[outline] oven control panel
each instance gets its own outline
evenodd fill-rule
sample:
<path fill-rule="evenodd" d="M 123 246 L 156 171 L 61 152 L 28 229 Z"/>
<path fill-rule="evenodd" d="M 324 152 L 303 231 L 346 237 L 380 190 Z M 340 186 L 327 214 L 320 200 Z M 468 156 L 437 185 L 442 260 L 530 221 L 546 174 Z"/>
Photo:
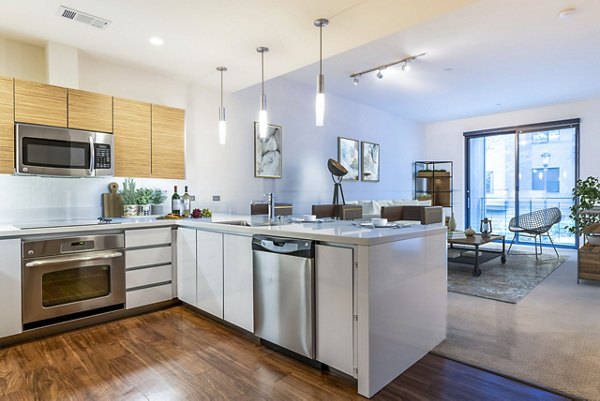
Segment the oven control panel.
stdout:
<path fill-rule="evenodd" d="M 95 152 L 95 169 L 111 169 L 111 146 L 107 144 L 94 144 Z"/>

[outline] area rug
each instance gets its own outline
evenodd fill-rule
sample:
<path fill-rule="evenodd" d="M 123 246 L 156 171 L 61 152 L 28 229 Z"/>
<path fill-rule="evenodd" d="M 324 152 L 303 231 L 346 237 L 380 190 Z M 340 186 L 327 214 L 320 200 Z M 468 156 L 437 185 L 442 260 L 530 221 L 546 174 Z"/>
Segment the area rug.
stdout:
<path fill-rule="evenodd" d="M 548 255 L 540 255 L 538 260 L 532 255 L 515 254 L 507 255 L 506 263 L 502 264 L 499 257 L 484 253 L 481 258 L 484 262 L 479 265 L 482 273 L 479 277 L 472 276 L 473 264 L 454 263 L 449 259 L 448 264 L 448 291 L 511 303 L 517 303 L 522 299 L 566 260 L 566 255 L 555 258 Z M 484 256 L 492 256 L 491 260 Z"/>

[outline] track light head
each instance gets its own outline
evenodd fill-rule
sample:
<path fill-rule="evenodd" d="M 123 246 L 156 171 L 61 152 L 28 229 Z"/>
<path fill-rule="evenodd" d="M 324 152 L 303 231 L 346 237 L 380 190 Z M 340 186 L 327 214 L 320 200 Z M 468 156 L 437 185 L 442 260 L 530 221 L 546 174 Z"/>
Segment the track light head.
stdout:
<path fill-rule="evenodd" d="M 353 85 L 357 86 L 359 83 L 359 77 L 354 77 L 353 84 Z"/>
<path fill-rule="evenodd" d="M 410 66 L 408 61 L 405 61 L 402 66 L 402 71 L 408 71 L 410 70 Z"/>
<path fill-rule="evenodd" d="M 383 75 L 380 69 L 377 74 L 376 73 L 377 78 L 382 79 L 383 77 Z"/>

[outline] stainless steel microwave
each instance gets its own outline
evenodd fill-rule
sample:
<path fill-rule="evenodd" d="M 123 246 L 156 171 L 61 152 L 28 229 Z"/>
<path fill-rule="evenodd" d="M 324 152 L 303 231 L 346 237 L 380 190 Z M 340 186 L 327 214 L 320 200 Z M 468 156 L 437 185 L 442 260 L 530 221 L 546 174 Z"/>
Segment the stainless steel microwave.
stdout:
<path fill-rule="evenodd" d="M 114 148 L 113 135 L 107 133 L 34 125 L 18 123 L 15 128 L 15 153 L 16 173 L 23 174 L 82 177 L 107 176 L 114 176 Z"/>

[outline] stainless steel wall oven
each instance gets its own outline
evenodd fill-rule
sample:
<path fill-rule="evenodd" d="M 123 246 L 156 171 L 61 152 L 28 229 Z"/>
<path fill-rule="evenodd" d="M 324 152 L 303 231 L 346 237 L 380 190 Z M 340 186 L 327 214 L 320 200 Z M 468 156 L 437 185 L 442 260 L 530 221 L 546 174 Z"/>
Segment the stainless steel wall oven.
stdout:
<path fill-rule="evenodd" d="M 22 278 L 23 324 L 25 329 L 30 329 L 77 318 L 124 308 L 125 300 L 125 267 L 124 234 L 115 234 L 23 241 L 22 246 Z"/>

